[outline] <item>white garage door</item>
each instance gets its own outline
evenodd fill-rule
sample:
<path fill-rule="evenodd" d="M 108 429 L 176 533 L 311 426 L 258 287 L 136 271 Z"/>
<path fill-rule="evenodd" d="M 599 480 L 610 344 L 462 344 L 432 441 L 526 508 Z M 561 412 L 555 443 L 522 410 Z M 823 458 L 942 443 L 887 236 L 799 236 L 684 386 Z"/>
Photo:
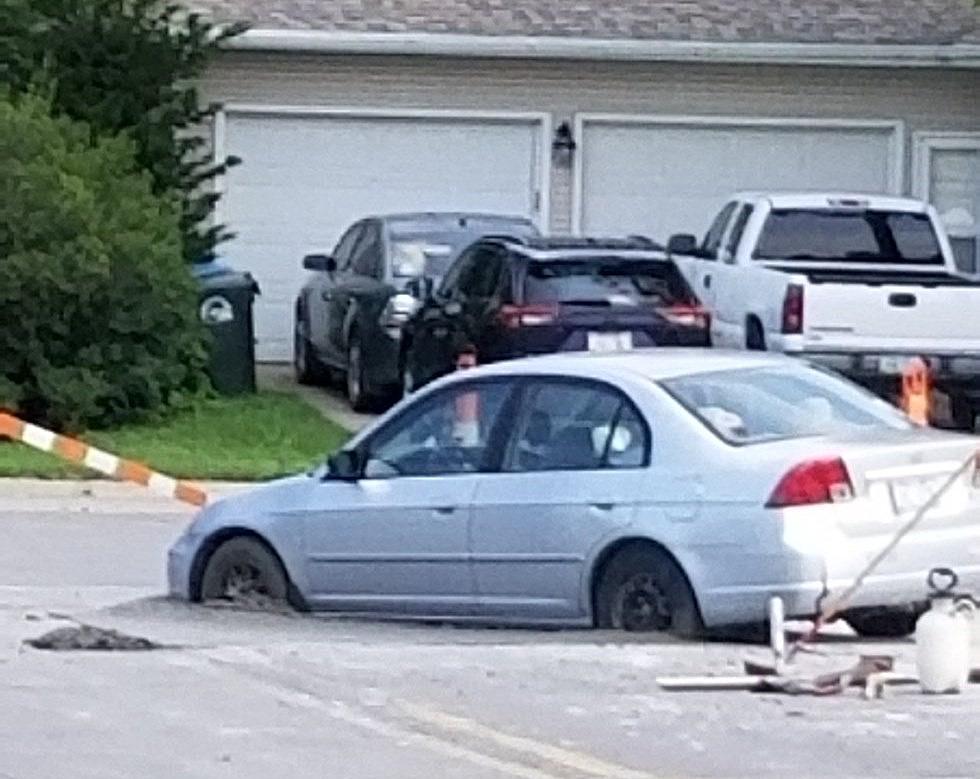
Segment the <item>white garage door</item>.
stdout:
<path fill-rule="evenodd" d="M 240 157 L 244 162 L 229 173 L 219 218 L 238 236 L 221 250 L 225 260 L 237 268 L 252 272 L 263 290 L 256 307 L 257 355 L 260 360 L 287 360 L 291 353 L 293 301 L 305 278 L 300 259 L 310 252 L 330 252 L 346 227 L 363 216 L 392 212 L 458 210 L 524 215 L 543 219 L 537 212 L 543 190 L 539 160 L 542 128 L 539 118 L 434 117 L 264 114 L 231 111 L 225 122 L 222 152 Z"/>
<path fill-rule="evenodd" d="M 897 193 L 900 189 L 900 133 L 895 124 L 842 125 L 792 125 L 752 121 L 719 123 L 582 117 L 579 134 L 582 150 L 578 182 L 576 227 L 583 233 L 617 235 L 639 232 L 663 242 L 673 233 L 684 232 L 702 234 L 727 196 L 737 190 L 774 190 L 799 189 Z"/>

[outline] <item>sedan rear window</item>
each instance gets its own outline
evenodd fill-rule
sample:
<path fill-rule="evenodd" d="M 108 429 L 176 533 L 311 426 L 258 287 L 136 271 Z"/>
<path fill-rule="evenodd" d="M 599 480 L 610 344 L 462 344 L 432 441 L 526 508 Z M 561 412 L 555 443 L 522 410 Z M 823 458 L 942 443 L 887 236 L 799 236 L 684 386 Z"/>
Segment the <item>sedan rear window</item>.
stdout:
<path fill-rule="evenodd" d="M 924 214 L 864 209 L 831 210 L 775 209 L 768 215 L 753 258 L 760 260 L 842 262 L 900 265 L 904 264 L 941 265 L 944 261 L 934 228 L 928 216 Z"/>
<path fill-rule="evenodd" d="M 913 426 L 898 410 L 856 386 L 816 368 L 790 367 L 732 370 L 686 376 L 662 381 L 661 385 L 683 406 L 723 440 L 732 444 L 752 444 L 776 440 L 838 434 L 856 430 L 887 429 L 907 430 Z"/>
<path fill-rule="evenodd" d="M 531 303 L 555 303 L 593 305 L 634 305 L 650 303 L 660 306 L 691 300 L 692 294 L 674 265 L 666 261 L 640 261 L 617 258 L 591 258 L 584 260 L 564 260 L 533 262 L 529 263 L 525 285 L 525 301 Z"/>

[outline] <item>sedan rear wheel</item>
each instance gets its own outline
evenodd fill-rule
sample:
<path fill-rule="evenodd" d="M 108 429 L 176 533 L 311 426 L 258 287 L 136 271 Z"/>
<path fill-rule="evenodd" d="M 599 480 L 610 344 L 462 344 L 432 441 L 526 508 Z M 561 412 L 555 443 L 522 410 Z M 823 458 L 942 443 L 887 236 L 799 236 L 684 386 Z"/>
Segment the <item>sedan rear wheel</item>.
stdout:
<path fill-rule="evenodd" d="M 628 548 L 615 555 L 601 573 L 595 593 L 596 622 L 598 627 L 625 630 L 631 632 L 666 632 L 680 637 L 695 638 L 703 634 L 704 628 L 697 602 L 684 573 L 668 554 L 654 547 L 637 546 Z"/>
<path fill-rule="evenodd" d="M 861 638 L 901 638 L 914 634 L 917 621 L 922 611 L 911 608 L 896 608 L 847 613 L 843 617 L 847 623 Z"/>
<path fill-rule="evenodd" d="M 213 552 L 206 565 L 201 584 L 201 601 L 225 601 L 256 608 L 285 607 L 289 593 L 288 579 L 280 562 L 266 546 L 254 538 L 238 537 L 224 542 Z"/>

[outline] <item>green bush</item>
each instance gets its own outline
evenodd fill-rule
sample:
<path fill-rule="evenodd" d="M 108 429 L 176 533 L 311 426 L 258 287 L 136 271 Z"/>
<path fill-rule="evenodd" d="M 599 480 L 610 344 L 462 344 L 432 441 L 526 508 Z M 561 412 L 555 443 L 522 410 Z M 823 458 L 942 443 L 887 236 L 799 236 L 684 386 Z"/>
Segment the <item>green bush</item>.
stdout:
<path fill-rule="evenodd" d="M 202 389 L 205 357 L 203 334 L 197 315 L 195 283 L 182 259 L 178 208 L 152 193 L 148 175 L 139 171 L 131 145 L 126 139 L 95 139 L 87 125 L 50 117 L 46 103 L 30 96 L 14 102 L 0 95 L 0 284 L 0 404 L 38 423 L 66 430 L 108 426 L 146 417 Z"/>

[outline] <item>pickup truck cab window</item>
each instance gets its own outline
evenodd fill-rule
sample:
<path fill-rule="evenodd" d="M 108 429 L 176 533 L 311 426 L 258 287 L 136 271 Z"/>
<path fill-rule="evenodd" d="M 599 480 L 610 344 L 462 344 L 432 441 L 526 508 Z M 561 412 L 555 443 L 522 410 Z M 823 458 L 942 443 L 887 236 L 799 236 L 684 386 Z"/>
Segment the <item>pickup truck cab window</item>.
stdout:
<path fill-rule="evenodd" d="M 848 262 L 901 265 L 944 265 L 944 258 L 934 229 L 928 214 L 861 209 L 855 210 L 773 209 L 766 220 L 753 257 L 758 260 L 826 262 Z"/>
<path fill-rule="evenodd" d="M 746 204 L 742 206 L 734 220 L 732 228 L 725 243 L 724 261 L 730 264 L 734 263 L 738 246 L 746 226 L 755 208 L 750 204 Z"/>
<path fill-rule="evenodd" d="M 732 214 L 738 205 L 736 201 L 732 201 L 727 204 L 717 216 L 706 234 L 702 247 L 703 255 L 705 259 L 717 259 L 718 250 Z"/>

